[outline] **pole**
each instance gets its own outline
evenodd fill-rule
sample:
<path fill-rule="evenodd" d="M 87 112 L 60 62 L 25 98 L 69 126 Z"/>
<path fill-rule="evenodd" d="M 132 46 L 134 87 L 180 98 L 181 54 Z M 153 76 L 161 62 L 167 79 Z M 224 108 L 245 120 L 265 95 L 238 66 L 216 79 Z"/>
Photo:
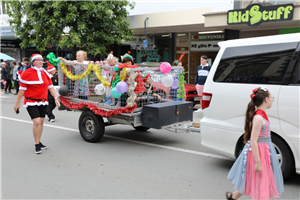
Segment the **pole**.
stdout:
<path fill-rule="evenodd" d="M 146 20 L 150 18 L 148 16 L 144 21 L 145 35 L 145 40 L 147 40 L 147 36 L 146 25 Z"/>

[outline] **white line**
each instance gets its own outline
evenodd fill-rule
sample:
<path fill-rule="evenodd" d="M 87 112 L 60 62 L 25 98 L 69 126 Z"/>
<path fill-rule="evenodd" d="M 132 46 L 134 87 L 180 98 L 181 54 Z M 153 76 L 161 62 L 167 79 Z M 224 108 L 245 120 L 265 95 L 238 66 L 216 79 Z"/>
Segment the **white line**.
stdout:
<path fill-rule="evenodd" d="M 150 146 L 160 148 L 165 149 L 182 152 L 196 155 L 200 155 L 202 156 L 216 158 L 220 159 L 233 161 L 233 159 L 223 156 L 212 154 L 196 151 L 180 148 L 162 145 L 155 144 L 151 143 L 137 141 L 123 138 L 113 136 L 105 135 L 103 136 L 105 137 L 113 139 L 120 140 L 133 143 Z M 46 124 L 44 124 L 44 126 L 54 128 L 71 131 L 78 132 L 79 132 L 78 129 L 67 128 L 65 127 L 57 126 Z M 0 118 L 9 120 L 32 124 L 32 121 L 29 121 L 17 119 L 1 116 L 0 117 Z"/>

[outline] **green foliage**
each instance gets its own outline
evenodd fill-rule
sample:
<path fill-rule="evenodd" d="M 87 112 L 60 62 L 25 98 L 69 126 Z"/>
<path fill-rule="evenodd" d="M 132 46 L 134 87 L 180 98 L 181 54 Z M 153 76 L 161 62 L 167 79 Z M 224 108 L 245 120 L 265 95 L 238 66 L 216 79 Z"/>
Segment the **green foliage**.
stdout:
<path fill-rule="evenodd" d="M 69 1 L 65 0 L 59 1 L 3 1 L 1 2 L 7 4 L 10 25 L 14 28 L 14 32 L 21 40 L 20 48 L 26 48 L 31 44 L 36 44 L 39 51 L 45 51 L 46 44 L 55 44 L 61 48 L 68 48 L 79 47 L 87 51 L 91 54 L 106 54 L 106 49 L 109 45 L 114 43 L 121 44 L 122 39 L 129 40 L 133 34 L 133 30 L 129 28 L 129 23 L 125 20 L 128 15 L 126 8 L 128 5 L 132 10 L 134 5 L 125 0 L 119 1 Z M 65 27 L 69 27 L 70 31 L 67 35 L 63 31 Z"/>

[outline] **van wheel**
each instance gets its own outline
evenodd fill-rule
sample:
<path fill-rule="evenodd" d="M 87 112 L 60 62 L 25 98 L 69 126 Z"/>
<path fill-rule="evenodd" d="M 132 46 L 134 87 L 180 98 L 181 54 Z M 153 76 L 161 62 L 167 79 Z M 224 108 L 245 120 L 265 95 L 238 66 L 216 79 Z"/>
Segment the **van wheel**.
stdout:
<path fill-rule="evenodd" d="M 134 127 L 135 129 L 135 130 L 139 131 L 144 132 L 150 129 L 151 128 L 140 126 Z"/>
<path fill-rule="evenodd" d="M 286 178 L 290 175 L 295 171 L 295 166 L 293 156 L 288 146 L 282 139 L 275 135 L 272 135 L 272 141 L 274 145 L 281 168 L 283 175 L 284 178 Z"/>
<path fill-rule="evenodd" d="M 104 122 L 102 117 L 93 113 L 92 111 L 88 110 L 82 113 L 79 119 L 79 120 L 78 124 L 80 133 L 82 137 L 85 141 L 94 143 L 100 141 L 102 138 L 104 134 L 105 130 Z"/>

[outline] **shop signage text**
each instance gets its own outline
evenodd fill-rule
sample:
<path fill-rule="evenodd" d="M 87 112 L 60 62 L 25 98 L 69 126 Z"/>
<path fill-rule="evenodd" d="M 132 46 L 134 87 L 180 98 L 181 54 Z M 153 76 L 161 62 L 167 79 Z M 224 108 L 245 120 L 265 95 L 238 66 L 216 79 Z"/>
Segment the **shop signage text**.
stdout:
<path fill-rule="evenodd" d="M 195 42 L 191 42 L 191 48 L 190 46 L 191 51 L 217 51 L 221 48 L 218 46 L 218 42 L 220 41 L 193 41 Z"/>
<path fill-rule="evenodd" d="M 254 27 L 259 25 L 263 22 L 284 21 L 292 20 L 293 18 L 294 8 L 294 4 L 288 4 L 272 6 L 267 6 L 265 7 L 259 4 L 251 4 L 251 5 L 246 8 L 247 9 L 232 10 L 228 11 L 227 16 L 227 24 L 229 25 L 240 24 L 247 24 L 248 26 L 252 26 Z"/>
<path fill-rule="evenodd" d="M 202 35 L 196 34 L 197 35 L 192 35 L 192 40 L 224 40 L 224 34 L 206 34 Z"/>

